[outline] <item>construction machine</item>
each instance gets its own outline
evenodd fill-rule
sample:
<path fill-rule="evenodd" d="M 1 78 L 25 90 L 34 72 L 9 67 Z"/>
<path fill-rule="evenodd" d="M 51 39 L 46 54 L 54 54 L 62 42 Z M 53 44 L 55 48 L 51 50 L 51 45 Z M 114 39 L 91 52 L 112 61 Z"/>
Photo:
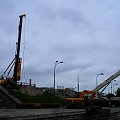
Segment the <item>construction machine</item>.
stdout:
<path fill-rule="evenodd" d="M 17 84 L 17 81 L 19 81 L 21 76 L 21 66 L 22 58 L 20 58 L 20 48 L 21 40 L 22 26 L 23 17 L 27 17 L 26 16 L 25 14 L 21 15 L 18 17 L 20 18 L 18 32 L 18 42 L 16 44 L 16 51 L 14 59 L 12 61 L 4 72 L 0 79 L 0 84 L 13 83 Z M 9 76 L 11 72 L 13 68 L 13 73 L 12 77 L 9 77 Z"/>
<path fill-rule="evenodd" d="M 112 81 L 113 80 L 120 75 L 120 70 L 118 70 L 118 71 L 107 79 L 103 81 L 100 85 L 96 86 L 96 88 L 92 90 L 85 90 L 82 92 L 80 94 L 79 98 L 66 98 L 67 104 L 68 109 L 70 107 L 76 107 L 74 106 L 78 107 L 82 107 L 80 106 L 85 105 L 85 103 L 89 103 L 93 105 L 106 106 L 112 106 L 112 105 L 116 106 L 120 106 L 120 100 L 114 99 L 104 99 L 101 97 L 102 93 L 106 88 Z"/>

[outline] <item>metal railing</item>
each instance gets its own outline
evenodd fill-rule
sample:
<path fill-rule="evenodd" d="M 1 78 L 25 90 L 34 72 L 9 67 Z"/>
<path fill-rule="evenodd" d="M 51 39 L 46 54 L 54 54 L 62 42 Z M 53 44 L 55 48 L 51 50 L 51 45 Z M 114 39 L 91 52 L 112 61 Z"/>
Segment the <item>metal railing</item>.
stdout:
<path fill-rule="evenodd" d="M 13 95 L 8 92 L 5 88 L 0 85 L 0 90 L 2 91 L 9 97 L 16 103 L 19 103 L 22 102 Z"/>

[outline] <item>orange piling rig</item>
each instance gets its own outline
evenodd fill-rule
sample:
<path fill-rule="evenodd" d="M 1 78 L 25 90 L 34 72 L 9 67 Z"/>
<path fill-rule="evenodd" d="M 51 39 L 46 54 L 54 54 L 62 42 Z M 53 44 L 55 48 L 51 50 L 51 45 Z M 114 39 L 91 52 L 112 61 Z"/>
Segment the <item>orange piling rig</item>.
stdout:
<path fill-rule="evenodd" d="M 16 52 L 15 57 L 4 72 L 0 79 L 0 84 L 4 84 L 11 83 L 17 84 L 17 81 L 19 81 L 21 76 L 21 68 L 22 58 L 20 58 L 20 48 L 21 40 L 22 26 L 23 17 L 26 17 L 26 15 L 24 14 L 19 16 L 20 20 L 19 22 L 18 37 L 18 42 L 16 44 Z M 13 74 L 13 76 L 12 77 L 8 77 L 13 67 L 14 67 Z M 7 76 L 6 74 L 7 72 Z"/>
<path fill-rule="evenodd" d="M 13 81 L 15 83 L 17 83 L 18 80 L 20 80 L 21 68 L 21 60 L 23 60 L 19 57 L 20 53 L 20 47 L 21 39 L 22 25 L 23 17 L 26 17 L 26 15 L 24 14 L 19 16 L 20 20 L 19 26 L 18 37 L 17 50 L 16 49 L 17 52 L 15 56 L 15 64 L 14 68 Z"/>

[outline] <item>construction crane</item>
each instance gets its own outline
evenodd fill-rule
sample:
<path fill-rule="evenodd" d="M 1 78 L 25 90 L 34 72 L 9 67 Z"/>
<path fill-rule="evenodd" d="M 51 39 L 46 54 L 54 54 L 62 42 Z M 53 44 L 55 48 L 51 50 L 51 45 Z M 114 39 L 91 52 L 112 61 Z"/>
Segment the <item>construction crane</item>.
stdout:
<path fill-rule="evenodd" d="M 101 91 L 101 94 L 106 88 L 112 81 L 113 80 L 120 75 L 120 70 L 118 70 L 118 71 L 107 79 L 105 80 L 99 85 L 94 89 L 91 91 L 98 92 L 100 89 Z M 101 90 L 101 89 L 102 89 L 103 90 Z"/>
<path fill-rule="evenodd" d="M 113 80 L 120 75 L 120 70 L 118 70 L 118 71 L 107 79 L 105 80 L 99 85 L 94 89 L 92 90 L 85 90 L 82 92 L 80 94 L 79 98 L 66 98 L 66 100 L 68 103 L 72 103 L 70 102 L 75 103 L 73 102 L 78 103 L 79 103 L 79 105 L 84 103 L 87 97 L 87 100 L 92 101 L 95 99 L 97 100 L 93 101 L 97 103 L 95 104 L 101 103 L 101 105 L 103 101 L 105 104 L 109 104 L 111 101 L 112 105 L 113 103 L 117 105 L 118 106 L 120 106 L 120 101 L 114 100 L 106 100 L 108 99 L 104 100 L 102 99 L 101 101 L 101 95 L 100 97 L 101 94 L 112 81 Z M 100 91 L 101 89 L 101 93 Z M 74 103 L 73 105 L 75 105 Z"/>
<path fill-rule="evenodd" d="M 1 75 L 0 83 L 4 84 L 5 83 L 11 82 L 17 84 L 17 80 L 18 82 L 20 80 L 21 72 L 21 66 L 22 58 L 20 58 L 20 48 L 21 40 L 22 26 L 23 17 L 27 17 L 26 16 L 25 14 L 21 15 L 18 17 L 20 18 L 18 32 L 18 42 L 16 44 L 16 52 L 15 57 L 7 68 L 4 72 L 2 76 Z M 14 67 L 13 74 L 12 78 L 8 78 L 8 76 L 10 73 L 13 67 Z M 7 73 L 7 76 L 5 76 L 6 74 Z M 6 72 L 8 71 L 8 73 Z"/>
<path fill-rule="evenodd" d="M 16 83 L 17 83 L 18 80 L 20 80 L 21 68 L 21 60 L 23 59 L 19 58 L 20 53 L 20 49 L 21 37 L 22 27 L 22 23 L 23 17 L 26 17 L 26 15 L 24 14 L 19 16 L 20 20 L 19 28 L 18 37 L 17 50 L 17 52 L 15 56 L 15 63 L 13 77 L 13 82 Z"/>

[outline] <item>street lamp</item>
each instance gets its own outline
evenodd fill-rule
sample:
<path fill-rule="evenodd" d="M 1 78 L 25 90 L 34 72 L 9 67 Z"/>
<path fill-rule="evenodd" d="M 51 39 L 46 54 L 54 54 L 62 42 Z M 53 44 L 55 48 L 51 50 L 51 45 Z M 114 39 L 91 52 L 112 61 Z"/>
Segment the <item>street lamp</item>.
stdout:
<path fill-rule="evenodd" d="M 114 85 L 112 85 L 112 81 L 111 82 L 111 95 L 112 93 L 112 86 L 113 88 L 113 94 L 114 92 Z M 117 80 L 112 80 L 114 81 L 115 81 Z"/>
<path fill-rule="evenodd" d="M 55 74 L 56 66 L 61 63 L 63 63 L 63 61 L 59 62 L 60 61 L 56 61 L 54 67 L 54 96 L 55 94 Z"/>
<path fill-rule="evenodd" d="M 97 79 L 99 75 L 103 75 L 105 74 L 101 73 L 97 75 L 96 80 L 96 88 L 98 85 Z"/>
<path fill-rule="evenodd" d="M 114 90 L 115 86 L 117 86 L 120 84 L 115 84 L 113 87 L 113 93 L 115 93 L 115 88 Z"/>

